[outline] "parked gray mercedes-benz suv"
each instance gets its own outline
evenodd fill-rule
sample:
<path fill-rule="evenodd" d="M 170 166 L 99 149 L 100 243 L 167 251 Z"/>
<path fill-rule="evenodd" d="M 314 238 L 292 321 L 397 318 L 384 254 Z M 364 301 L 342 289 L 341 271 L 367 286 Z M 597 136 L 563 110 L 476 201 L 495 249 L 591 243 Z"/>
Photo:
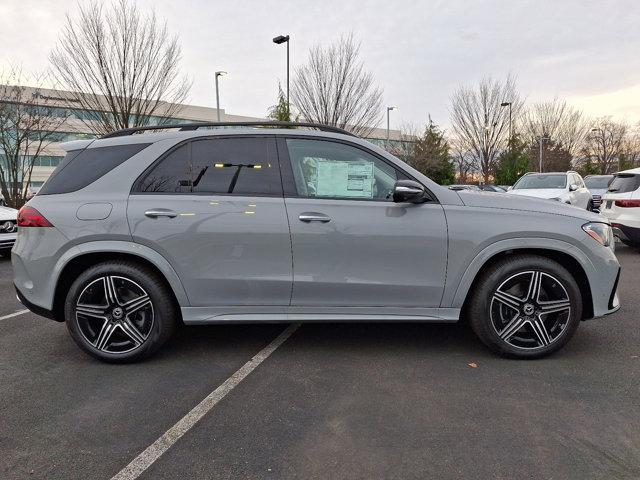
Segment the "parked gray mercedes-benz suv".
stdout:
<path fill-rule="evenodd" d="M 440 186 L 379 147 L 332 127 L 266 124 L 272 128 L 187 125 L 150 133 L 141 128 L 116 132 L 101 139 L 66 143 L 67 155 L 37 195 L 20 212 L 18 237 L 12 253 L 16 290 L 21 301 L 34 312 L 65 323 L 80 348 L 103 361 L 122 362 L 144 358 L 161 346 L 178 323 L 361 321 L 419 321 L 454 322 L 466 317 L 479 338 L 494 351 L 511 357 L 534 358 L 556 351 L 570 339 L 581 320 L 603 316 L 618 309 L 617 284 L 619 272 L 610 225 L 604 217 L 557 202 L 484 192 L 454 191 Z"/>

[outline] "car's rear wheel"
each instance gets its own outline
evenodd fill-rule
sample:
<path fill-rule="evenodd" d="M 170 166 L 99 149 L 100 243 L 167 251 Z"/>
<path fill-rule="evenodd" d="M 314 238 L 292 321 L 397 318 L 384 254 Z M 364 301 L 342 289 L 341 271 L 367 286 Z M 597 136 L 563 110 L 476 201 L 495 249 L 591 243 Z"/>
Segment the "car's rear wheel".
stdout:
<path fill-rule="evenodd" d="M 172 296 L 164 282 L 152 271 L 134 262 L 120 261 L 111 261 L 98 264 L 87 269 L 74 281 L 67 295 L 65 306 L 65 317 L 69 332 L 77 344 L 85 351 L 100 360 L 115 363 L 131 362 L 142 359 L 152 354 L 169 338 L 175 327 L 177 316 L 177 310 Z"/>
<path fill-rule="evenodd" d="M 582 297 L 577 283 L 569 271 L 557 262 L 547 258 L 534 255 L 513 255 L 497 262 L 486 271 L 475 285 L 468 311 L 471 326 L 481 341 L 496 353 L 513 358 L 539 358 L 555 352 L 567 343 L 574 334 L 582 316 Z"/>

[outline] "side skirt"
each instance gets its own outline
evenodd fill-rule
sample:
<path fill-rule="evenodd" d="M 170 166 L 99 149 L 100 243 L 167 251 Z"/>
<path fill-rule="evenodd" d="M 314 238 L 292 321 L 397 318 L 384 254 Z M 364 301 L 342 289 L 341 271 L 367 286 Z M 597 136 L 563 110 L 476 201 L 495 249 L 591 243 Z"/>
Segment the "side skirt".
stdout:
<path fill-rule="evenodd" d="M 324 322 L 421 322 L 454 323 L 459 320 L 460 309 L 452 308 L 399 308 L 377 307 L 299 307 L 248 306 L 244 307 L 185 307 L 181 308 L 184 323 L 188 325 L 219 324 L 236 323 L 240 324 L 261 323 Z"/>

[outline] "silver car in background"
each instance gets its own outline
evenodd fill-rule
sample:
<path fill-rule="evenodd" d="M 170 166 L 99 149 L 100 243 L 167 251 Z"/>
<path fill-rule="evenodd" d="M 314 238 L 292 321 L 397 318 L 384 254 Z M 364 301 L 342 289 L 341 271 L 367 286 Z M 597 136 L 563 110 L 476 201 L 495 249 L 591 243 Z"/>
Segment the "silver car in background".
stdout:
<path fill-rule="evenodd" d="M 165 133 L 149 133 L 140 128 L 116 132 L 101 139 L 66 143 L 67 155 L 36 196 L 20 211 L 18 239 L 11 255 L 18 298 L 32 311 L 64 323 L 81 349 L 106 362 L 136 361 L 156 351 L 170 336 L 176 324 L 345 321 L 426 322 L 454 322 L 466 317 L 479 338 L 493 351 L 509 357 L 538 358 L 558 350 L 571 338 L 581 321 L 610 314 L 618 309 L 617 283 L 619 274 L 611 227 L 603 217 L 558 202 L 485 192 L 456 191 L 440 186 L 384 150 L 342 130 L 321 125 L 268 123 L 264 129 L 254 125 L 186 125 L 162 128 Z"/>
<path fill-rule="evenodd" d="M 512 188 L 507 193 L 513 195 L 517 195 L 548 199 L 571 205 L 591 211 L 594 207 L 592 197 L 582 178 L 577 172 L 571 171 L 567 172 L 528 173 L 521 177 Z"/>
<path fill-rule="evenodd" d="M 609 185 L 615 176 L 612 175 L 589 175 L 584 177 L 584 181 L 592 196 L 594 209 L 600 209 L 603 197 L 607 192 Z"/>

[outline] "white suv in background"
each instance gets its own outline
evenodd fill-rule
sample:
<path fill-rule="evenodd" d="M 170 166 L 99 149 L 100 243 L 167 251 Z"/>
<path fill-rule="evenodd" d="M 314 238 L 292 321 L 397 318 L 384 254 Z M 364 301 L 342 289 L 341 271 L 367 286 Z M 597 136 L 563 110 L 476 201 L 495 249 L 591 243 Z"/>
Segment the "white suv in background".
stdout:
<path fill-rule="evenodd" d="M 588 210 L 593 210 L 593 204 L 592 195 L 586 187 L 582 177 L 576 172 L 571 171 L 567 172 L 528 173 L 521 177 L 507 194 L 526 196 L 558 201 L 581 208 Z"/>
<path fill-rule="evenodd" d="M 603 196 L 600 210 L 602 214 L 610 220 L 615 235 L 625 244 L 636 247 L 640 247 L 640 168 L 636 168 L 616 173 L 609 186 L 607 193 Z"/>

